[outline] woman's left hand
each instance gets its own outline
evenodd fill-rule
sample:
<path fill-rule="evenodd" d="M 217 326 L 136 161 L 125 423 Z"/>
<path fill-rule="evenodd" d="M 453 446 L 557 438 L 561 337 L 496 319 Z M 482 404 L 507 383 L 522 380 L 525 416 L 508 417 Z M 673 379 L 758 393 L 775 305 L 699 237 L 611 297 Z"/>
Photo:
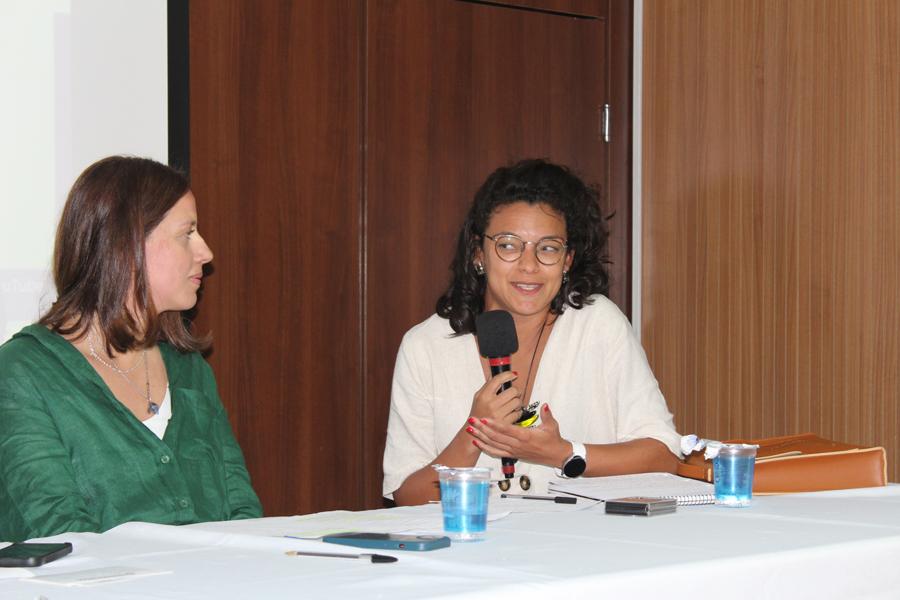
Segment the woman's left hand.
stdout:
<path fill-rule="evenodd" d="M 494 458 L 513 457 L 532 463 L 558 468 L 571 452 L 571 444 L 560 436 L 558 424 L 546 403 L 541 409 L 541 424 L 535 427 L 525 428 L 486 419 L 472 419 L 467 430 L 474 438 L 473 442 L 480 450 Z"/>

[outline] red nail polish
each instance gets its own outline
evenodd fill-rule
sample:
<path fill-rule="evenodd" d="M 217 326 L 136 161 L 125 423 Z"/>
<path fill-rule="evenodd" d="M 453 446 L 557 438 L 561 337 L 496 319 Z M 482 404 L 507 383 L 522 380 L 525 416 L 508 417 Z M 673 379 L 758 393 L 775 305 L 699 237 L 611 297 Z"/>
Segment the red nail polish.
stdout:
<path fill-rule="evenodd" d="M 488 424 L 488 421 L 485 419 L 481 419 L 482 424 Z"/>
<path fill-rule="evenodd" d="M 519 375 L 517 371 L 512 371 L 514 375 L 518 376 Z"/>
<path fill-rule="evenodd" d="M 474 430 L 471 426 L 467 426 L 469 427 L 466 427 L 466 431 L 471 434 L 472 432 L 473 434 Z"/>
<path fill-rule="evenodd" d="M 549 411 L 549 406 L 545 404 L 543 408 L 544 413 Z"/>
<path fill-rule="evenodd" d="M 476 421 L 475 420 L 473 417 L 471 417 L 468 419 L 468 423 L 473 424 L 475 424 Z"/>
<path fill-rule="evenodd" d="M 477 441 L 478 440 L 472 440 L 472 444 L 477 447 L 478 446 Z"/>

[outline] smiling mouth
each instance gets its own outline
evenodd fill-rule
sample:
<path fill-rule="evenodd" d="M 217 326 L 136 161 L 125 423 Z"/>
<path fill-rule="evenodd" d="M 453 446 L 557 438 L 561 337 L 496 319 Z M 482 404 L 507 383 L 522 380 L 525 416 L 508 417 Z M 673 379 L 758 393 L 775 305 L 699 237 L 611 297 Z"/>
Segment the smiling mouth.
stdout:
<path fill-rule="evenodd" d="M 514 283 L 513 287 L 522 292 L 527 293 L 533 293 L 539 290 L 542 286 L 542 284 L 534 283 Z"/>

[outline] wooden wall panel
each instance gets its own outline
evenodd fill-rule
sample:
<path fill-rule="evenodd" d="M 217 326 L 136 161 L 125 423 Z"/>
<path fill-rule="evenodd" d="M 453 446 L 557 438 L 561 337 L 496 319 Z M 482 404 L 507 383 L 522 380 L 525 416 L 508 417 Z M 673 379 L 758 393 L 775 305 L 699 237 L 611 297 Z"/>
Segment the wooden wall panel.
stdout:
<path fill-rule="evenodd" d="M 550 12 L 555 12 L 573 15 L 578 15 L 598 17 L 602 17 L 608 9 L 607 5 L 610 0 L 499 0 L 499 3 L 511 6 L 516 6 Z M 488 3 L 481 0 L 463 0 L 475 3 Z M 613 0 L 622 3 L 626 3 L 621 0 Z"/>
<path fill-rule="evenodd" d="M 606 100 L 606 20 L 573 18 L 495 6 L 449 1 L 379 1 L 368 17 L 366 204 L 366 384 L 368 476 L 367 490 L 377 499 L 381 492 L 381 468 L 394 360 L 404 331 L 433 314 L 436 300 L 449 281 L 449 268 L 459 228 L 476 189 L 494 168 L 525 157 L 544 157 L 567 164 L 594 183 L 605 184 L 608 150 L 598 134 L 598 109 Z M 626 257 L 617 257 L 616 267 L 625 273 Z M 624 216 L 613 223 L 622 228 Z"/>
<path fill-rule="evenodd" d="M 644 0 L 643 165 L 643 317 L 644 345 L 680 430 L 717 438 L 766 436 L 809 431 L 849 442 L 887 446 L 892 481 L 900 474 L 900 421 L 897 409 L 900 380 L 900 199 L 900 4 L 893 1 L 748 0 L 741 2 L 706 2 L 695 0 Z"/>
<path fill-rule="evenodd" d="M 630 85 L 631 1 L 547 0 L 527 3 L 559 11 L 582 11 L 582 18 L 519 7 L 454 0 L 292 0 L 192 0 L 190 4 L 190 150 L 192 182 L 200 208 L 201 228 L 216 255 L 199 310 L 198 326 L 214 331 L 214 348 L 210 360 L 267 515 L 381 507 L 382 457 L 394 359 L 403 332 L 432 313 L 435 299 L 447 282 L 455 235 L 476 188 L 495 167 L 526 156 L 542 156 L 568 164 L 602 188 L 607 213 L 614 213 L 610 254 L 614 261 L 611 297 L 627 312 L 630 305 L 630 187 L 628 182 Z M 599 106 L 613 103 L 613 144 L 604 144 L 599 137 Z"/>
<path fill-rule="evenodd" d="M 359 86 L 361 5 L 355 1 L 302 2 L 191 0 L 191 150 L 192 184 L 198 200 L 202 231 L 215 253 L 214 274 L 206 280 L 199 325 L 213 328 L 214 350 L 210 358 L 256 488 L 267 514 L 291 514 L 361 506 L 361 328 L 360 163 L 362 97 Z"/>

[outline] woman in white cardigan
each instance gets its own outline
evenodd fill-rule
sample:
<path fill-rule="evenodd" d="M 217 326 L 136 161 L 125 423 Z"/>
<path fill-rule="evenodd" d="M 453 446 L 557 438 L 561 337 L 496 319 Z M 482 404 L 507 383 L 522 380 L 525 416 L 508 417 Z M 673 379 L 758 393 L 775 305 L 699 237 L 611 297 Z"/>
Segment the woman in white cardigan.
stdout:
<path fill-rule="evenodd" d="M 624 315 L 604 295 L 609 284 L 603 258 L 607 235 L 596 192 L 563 167 L 540 160 L 527 160 L 493 172 L 479 190 L 460 233 L 450 287 L 437 301 L 437 313 L 405 334 L 396 362 L 384 463 L 383 493 L 400 505 L 419 504 L 440 498 L 434 464 L 490 467 L 503 488 L 513 485 L 513 492 L 546 493 L 548 480 L 562 477 L 597 476 L 656 471 L 674 472 L 679 454 L 679 435 L 639 343 Z M 488 310 L 505 310 L 513 316 L 519 348 L 511 357 L 512 371 L 491 377 L 487 360 L 479 356 L 475 327 L 476 316 Z M 525 407 L 537 407 L 539 423 L 527 428 L 515 424 Z M 516 457 L 516 477 L 506 481 L 501 474 L 501 458 Z"/>

